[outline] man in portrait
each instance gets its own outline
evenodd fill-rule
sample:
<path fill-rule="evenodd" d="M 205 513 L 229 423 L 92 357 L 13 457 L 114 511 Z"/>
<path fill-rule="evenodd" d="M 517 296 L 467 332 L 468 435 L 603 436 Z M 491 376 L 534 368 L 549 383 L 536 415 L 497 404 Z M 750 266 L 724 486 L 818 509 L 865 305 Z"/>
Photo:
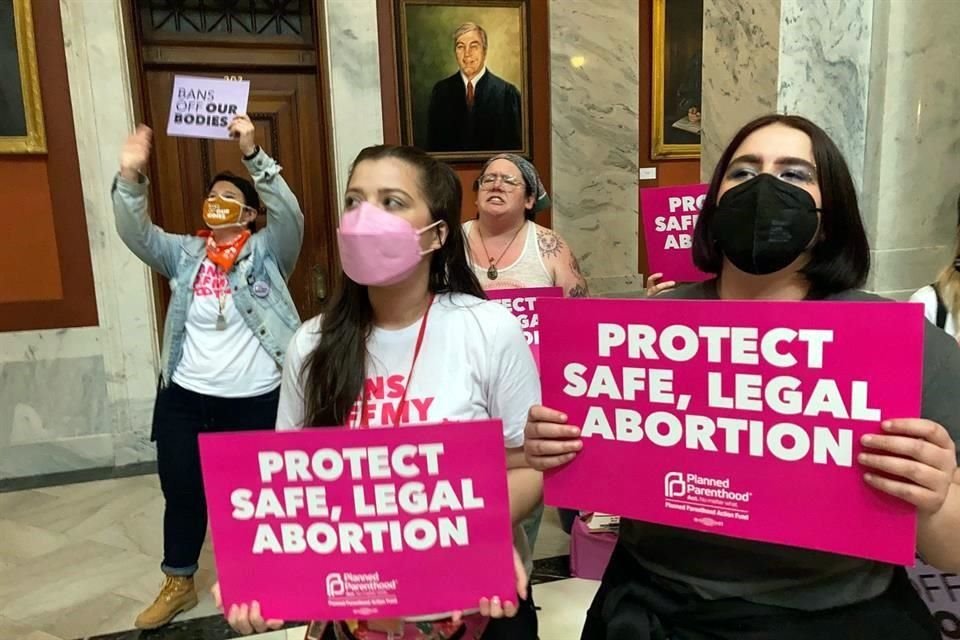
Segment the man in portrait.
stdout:
<path fill-rule="evenodd" d="M 454 50 L 459 69 L 457 73 L 436 83 L 433 88 L 429 105 L 427 151 L 487 151 L 518 150 L 522 148 L 522 115 L 519 89 L 486 68 L 488 40 L 486 31 L 477 24 L 469 22 L 460 26 L 454 33 Z"/>

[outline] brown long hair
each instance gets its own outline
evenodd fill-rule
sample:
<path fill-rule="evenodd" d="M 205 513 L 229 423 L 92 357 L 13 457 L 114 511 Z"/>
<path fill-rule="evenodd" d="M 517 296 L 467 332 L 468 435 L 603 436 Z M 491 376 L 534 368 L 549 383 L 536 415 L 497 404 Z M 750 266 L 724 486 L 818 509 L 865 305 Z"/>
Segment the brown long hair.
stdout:
<path fill-rule="evenodd" d="M 758 130 L 774 124 L 780 124 L 803 132 L 810 138 L 822 201 L 821 229 L 823 237 L 811 250 L 811 260 L 801 271 L 810 285 L 810 298 L 816 298 L 863 286 L 870 270 L 870 255 L 869 246 L 859 209 L 855 187 L 846 162 L 838 147 L 821 128 L 806 118 L 790 115 L 771 114 L 753 120 L 740 129 L 723 153 L 714 171 L 695 230 L 692 250 L 694 262 L 699 269 L 707 273 L 719 274 L 723 264 L 723 256 L 712 235 L 711 222 L 718 203 L 718 194 L 726 172 L 735 152 L 749 135 Z"/>
<path fill-rule="evenodd" d="M 957 206 L 958 212 L 958 222 L 955 252 L 953 261 L 942 270 L 937 279 L 936 284 L 939 293 L 949 313 L 953 318 L 955 326 L 960 327 L 960 198 L 958 198 Z"/>
<path fill-rule="evenodd" d="M 321 318 L 321 335 L 318 345 L 306 360 L 301 375 L 306 373 L 304 394 L 306 426 L 334 426 L 343 425 L 362 390 L 366 374 L 367 342 L 373 327 L 373 313 L 366 286 L 357 284 L 341 273 L 340 282 L 332 302 Z M 431 256 L 428 288 L 433 294 L 462 293 L 485 299 L 482 288 L 467 260 L 460 220 L 462 189 L 459 178 L 450 166 L 413 147 L 381 145 L 363 149 L 353 163 L 353 169 L 363 161 L 390 158 L 401 160 L 417 170 L 420 189 L 425 196 L 432 220 L 445 222 L 448 230 L 445 242 Z"/>

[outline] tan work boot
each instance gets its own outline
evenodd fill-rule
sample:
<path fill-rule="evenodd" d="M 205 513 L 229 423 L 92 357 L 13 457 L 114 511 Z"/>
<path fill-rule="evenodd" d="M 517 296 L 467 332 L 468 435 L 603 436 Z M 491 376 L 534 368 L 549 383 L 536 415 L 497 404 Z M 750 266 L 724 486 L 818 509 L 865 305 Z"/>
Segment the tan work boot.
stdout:
<path fill-rule="evenodd" d="M 153 603 L 138 616 L 135 622 L 135 627 L 139 629 L 156 629 L 169 623 L 174 617 L 183 612 L 190 610 L 198 604 L 198 598 L 192 576 L 167 576 L 159 594 Z"/>

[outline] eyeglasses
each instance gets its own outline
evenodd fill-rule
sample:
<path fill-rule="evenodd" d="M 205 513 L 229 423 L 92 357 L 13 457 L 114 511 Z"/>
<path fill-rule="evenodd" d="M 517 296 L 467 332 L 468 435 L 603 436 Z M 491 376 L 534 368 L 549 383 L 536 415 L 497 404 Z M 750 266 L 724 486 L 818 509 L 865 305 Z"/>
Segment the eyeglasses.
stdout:
<path fill-rule="evenodd" d="M 506 191 L 512 191 L 518 187 L 522 186 L 522 179 L 509 175 L 492 173 L 481 176 L 478 181 L 481 189 L 487 190 L 492 189 L 499 178 L 502 188 Z"/>

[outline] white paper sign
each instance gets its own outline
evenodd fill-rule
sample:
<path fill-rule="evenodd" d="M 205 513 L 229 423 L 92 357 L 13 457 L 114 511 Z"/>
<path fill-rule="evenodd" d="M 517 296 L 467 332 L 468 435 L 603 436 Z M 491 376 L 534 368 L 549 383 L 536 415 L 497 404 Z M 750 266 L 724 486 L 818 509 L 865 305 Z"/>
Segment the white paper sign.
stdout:
<path fill-rule="evenodd" d="M 233 81 L 213 78 L 182 76 L 177 75 L 174 80 L 167 134 L 171 136 L 212 139 L 230 139 L 227 127 L 235 116 L 246 112 L 249 93 L 249 81 Z"/>

